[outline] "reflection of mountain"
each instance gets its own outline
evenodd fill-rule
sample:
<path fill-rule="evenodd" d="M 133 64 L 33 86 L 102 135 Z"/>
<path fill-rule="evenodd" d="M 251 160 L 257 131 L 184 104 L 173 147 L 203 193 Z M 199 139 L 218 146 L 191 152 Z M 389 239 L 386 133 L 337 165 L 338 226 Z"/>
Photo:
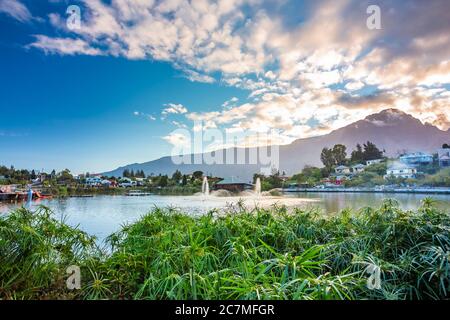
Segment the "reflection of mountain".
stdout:
<path fill-rule="evenodd" d="M 290 174 L 298 172 L 306 165 L 313 165 L 320 166 L 320 154 L 323 147 L 330 147 L 339 143 L 346 145 L 349 152 L 358 143 L 369 141 L 373 142 L 379 147 L 386 150 L 387 156 L 396 156 L 403 151 L 421 151 L 433 153 L 444 143 L 450 143 L 450 130 L 443 131 L 432 125 L 423 123 L 410 115 L 395 109 L 388 109 L 376 114 L 371 115 L 366 118 L 322 136 L 303 139 L 299 139 L 288 145 L 280 146 L 280 169 Z M 120 176 L 124 169 L 137 170 L 143 170 L 147 174 L 171 174 L 177 169 L 184 173 L 190 173 L 197 170 L 223 177 L 238 176 L 243 178 L 250 179 L 252 175 L 260 170 L 260 165 L 176 165 L 172 163 L 171 157 L 164 157 L 156 160 L 140 164 L 132 164 L 104 174 Z"/>

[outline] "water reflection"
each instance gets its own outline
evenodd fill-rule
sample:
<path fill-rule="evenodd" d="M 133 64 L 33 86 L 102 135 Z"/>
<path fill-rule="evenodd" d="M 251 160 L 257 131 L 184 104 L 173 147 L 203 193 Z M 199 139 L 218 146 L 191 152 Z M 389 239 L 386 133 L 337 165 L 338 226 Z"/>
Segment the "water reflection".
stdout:
<path fill-rule="evenodd" d="M 72 198 L 35 201 L 31 204 L 32 208 L 42 204 L 51 208 L 56 214 L 58 219 L 63 219 L 68 223 L 96 236 L 101 240 L 113 232 L 117 231 L 121 225 L 135 221 L 155 207 L 175 207 L 193 215 L 199 215 L 207 213 L 211 209 L 223 209 L 235 205 L 241 198 L 235 197 L 217 197 L 211 196 L 206 200 L 201 196 L 154 196 L 138 197 L 116 196 L 99 196 L 91 198 Z M 255 207 L 267 207 L 275 203 L 285 205 L 289 207 L 298 207 L 302 208 L 317 207 L 321 208 L 325 214 L 333 214 L 345 208 L 359 209 L 368 206 L 378 207 L 385 198 L 395 198 L 403 209 L 416 209 L 427 195 L 395 194 L 309 193 L 300 194 L 287 194 L 282 197 L 261 197 L 251 196 L 242 198 L 245 205 L 250 208 Z M 450 208 L 450 195 L 435 195 L 434 199 L 438 200 L 438 206 L 445 209 Z M 14 208 L 19 207 L 20 203 L 0 203 L 0 213 L 5 213 Z"/>

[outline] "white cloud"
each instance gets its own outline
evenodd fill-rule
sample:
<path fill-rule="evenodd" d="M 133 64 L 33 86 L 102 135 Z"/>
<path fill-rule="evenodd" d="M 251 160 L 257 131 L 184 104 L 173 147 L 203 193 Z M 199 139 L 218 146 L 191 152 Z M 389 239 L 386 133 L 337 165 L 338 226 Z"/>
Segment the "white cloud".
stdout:
<path fill-rule="evenodd" d="M 358 90 L 363 88 L 364 87 L 364 83 L 360 81 L 354 81 L 347 83 L 345 86 L 346 89 L 352 91 Z"/>
<path fill-rule="evenodd" d="M 154 121 L 156 120 L 156 117 L 152 116 L 154 115 L 143 113 L 144 112 L 134 111 L 133 114 L 134 116 L 143 117 L 149 120 Z"/>
<path fill-rule="evenodd" d="M 237 97 L 232 97 L 232 98 L 224 102 L 222 105 L 223 108 L 229 108 L 235 106 L 236 104 L 239 100 Z"/>
<path fill-rule="evenodd" d="M 231 131 L 239 127 L 258 131 L 278 128 L 280 141 L 325 133 L 387 107 L 395 107 L 411 113 L 422 120 L 429 120 L 444 129 L 447 123 L 441 115 L 448 114 L 448 88 L 450 69 L 450 46 L 448 34 L 450 23 L 446 16 L 450 6 L 447 0 L 436 0 L 433 6 L 427 6 L 426 1 L 414 1 L 415 5 L 401 10 L 386 10 L 383 15 L 384 30 L 371 31 L 365 27 L 367 0 L 315 1 L 308 6 L 302 24 L 286 26 L 284 17 L 276 11 L 266 9 L 267 2 L 255 0 L 143 1 L 113 0 L 110 5 L 100 0 L 85 0 L 86 14 L 82 29 L 77 31 L 76 38 L 51 38 L 40 34 L 32 46 L 51 53 L 124 56 L 129 59 L 151 59 L 170 62 L 191 81 L 210 83 L 220 79 L 220 84 L 249 90 L 249 102 L 227 101 L 222 106 L 224 110 L 190 113 L 183 105 L 170 104 L 161 112 L 164 118 L 169 114 L 185 114 L 188 120 L 202 120 L 208 128 L 222 127 Z M 358 96 L 354 92 L 367 86 L 375 88 L 370 96 Z M 441 90 L 439 94 L 419 88 L 426 86 Z M 58 19 L 52 16 L 53 25 L 58 26 Z M 395 44 L 385 39 L 396 39 Z M 411 24 L 410 16 L 416 17 Z"/>
<path fill-rule="evenodd" d="M 29 45 L 29 47 L 33 47 L 41 49 L 47 53 L 65 55 L 90 55 L 94 56 L 103 54 L 101 50 L 91 47 L 88 42 L 80 39 L 64 38 L 53 38 L 43 35 L 36 35 L 36 41 Z"/>
<path fill-rule="evenodd" d="M 170 122 L 175 126 L 179 128 L 182 128 L 187 129 L 187 125 L 181 122 L 179 122 L 174 120 Z"/>
<path fill-rule="evenodd" d="M 188 79 L 192 82 L 215 83 L 213 82 L 217 81 L 212 77 L 208 75 L 204 74 L 201 74 L 195 71 L 191 70 L 184 70 L 185 76 Z"/>
<path fill-rule="evenodd" d="M 163 137 L 163 139 L 174 146 L 179 147 L 190 147 L 191 141 L 190 135 L 180 132 L 175 131 Z"/>
<path fill-rule="evenodd" d="M 163 105 L 166 107 L 162 112 L 163 115 L 172 114 L 184 114 L 188 112 L 187 108 L 181 104 L 168 103 L 168 104 Z"/>
<path fill-rule="evenodd" d="M 17 20 L 21 22 L 25 22 L 29 21 L 33 18 L 30 12 L 26 6 L 24 4 L 17 0 L 0 0 L 0 13 L 4 13 L 7 14 Z"/>

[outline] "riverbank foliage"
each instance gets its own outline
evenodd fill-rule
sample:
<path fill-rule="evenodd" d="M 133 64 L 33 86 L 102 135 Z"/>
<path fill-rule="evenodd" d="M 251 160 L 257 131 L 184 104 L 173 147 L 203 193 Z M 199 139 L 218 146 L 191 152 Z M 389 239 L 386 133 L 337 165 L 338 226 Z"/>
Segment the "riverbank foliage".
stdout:
<path fill-rule="evenodd" d="M 380 208 L 366 208 L 356 212 L 345 210 L 332 217 L 324 217 L 318 209 L 289 211 L 283 207 L 249 210 L 239 205 L 224 214 L 213 212 L 200 217 L 192 217 L 172 209 L 157 209 L 107 238 L 108 249 L 99 250 L 93 238 L 53 218 L 48 209 L 42 208 L 34 212 L 20 209 L 0 218 L 0 299 L 45 299 L 49 298 L 76 299 L 444 299 L 449 297 L 450 283 L 450 215 L 435 208 L 431 199 L 425 199 L 421 208 L 413 212 L 400 210 L 396 201 L 386 200 Z M 80 266 L 82 273 L 82 290 L 69 292 L 65 287 L 66 267 L 74 264 Z M 368 270 L 376 267 L 381 271 L 381 289 L 367 288 Z"/>

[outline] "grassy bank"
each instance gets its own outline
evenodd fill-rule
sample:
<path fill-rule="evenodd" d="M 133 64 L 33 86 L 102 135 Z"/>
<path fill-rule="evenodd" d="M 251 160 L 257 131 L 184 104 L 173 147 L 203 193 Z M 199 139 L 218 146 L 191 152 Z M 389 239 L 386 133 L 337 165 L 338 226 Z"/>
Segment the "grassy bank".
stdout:
<path fill-rule="evenodd" d="M 54 219 L 46 208 L 41 208 L 36 213 L 21 209 L 0 218 L 0 297 L 8 299 L 39 299 L 52 298 L 77 299 L 344 299 L 448 299 L 450 286 L 450 216 L 434 208 L 431 199 L 426 199 L 421 208 L 414 212 L 400 210 L 396 202 L 388 199 L 379 209 L 367 208 L 357 212 L 343 211 L 335 217 L 324 218 L 318 211 L 297 211 L 289 213 L 282 207 L 249 211 L 241 207 L 223 216 L 215 213 L 196 218 L 174 211 L 157 209 L 133 224 L 108 237 L 109 253 L 104 253 L 96 246 L 93 238 Z M 80 266 L 82 273 L 82 290 L 73 292 L 65 289 L 66 267 L 74 264 Z M 367 289 L 367 267 L 379 266 L 381 273 L 381 289 Z"/>
<path fill-rule="evenodd" d="M 126 195 L 131 190 L 138 190 L 144 192 L 148 192 L 157 195 L 193 195 L 196 193 L 201 192 L 201 188 L 187 186 L 183 187 L 179 186 L 166 187 L 162 188 L 154 187 L 144 187 L 122 188 L 96 187 L 95 188 L 78 185 L 79 186 L 59 186 L 43 188 L 39 190 L 44 194 L 59 198 L 83 196 L 119 195 Z"/>

